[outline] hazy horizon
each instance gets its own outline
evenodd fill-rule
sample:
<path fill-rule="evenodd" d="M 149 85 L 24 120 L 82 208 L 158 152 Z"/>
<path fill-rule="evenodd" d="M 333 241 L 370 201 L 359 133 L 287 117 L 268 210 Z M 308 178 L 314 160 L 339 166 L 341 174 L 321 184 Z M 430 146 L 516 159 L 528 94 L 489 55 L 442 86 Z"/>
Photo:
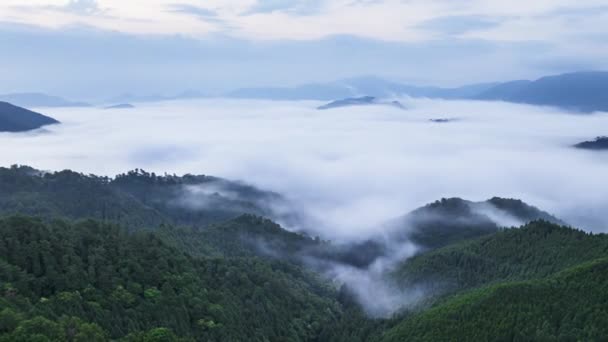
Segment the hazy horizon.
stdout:
<path fill-rule="evenodd" d="M 532 3 L 502 3 L 474 0 L 463 3 L 452 3 L 438 0 L 401 2 L 397 0 L 355 1 L 242 0 L 234 1 L 164 0 L 123 2 L 115 0 L 7 0 L 0 3 L 0 41 L 3 45 L 0 63 L 5 81 L 0 86 L 0 93 L 40 92 L 78 99 L 104 99 L 125 93 L 169 95 L 191 90 L 214 94 L 237 88 L 256 86 L 286 86 L 370 75 L 408 84 L 452 87 L 466 84 L 537 78 L 545 75 L 582 70 L 608 70 L 608 50 L 604 47 L 608 37 L 602 25 L 608 18 L 608 7 L 604 1 L 596 0 L 583 3 L 571 0 L 539 1 Z"/>

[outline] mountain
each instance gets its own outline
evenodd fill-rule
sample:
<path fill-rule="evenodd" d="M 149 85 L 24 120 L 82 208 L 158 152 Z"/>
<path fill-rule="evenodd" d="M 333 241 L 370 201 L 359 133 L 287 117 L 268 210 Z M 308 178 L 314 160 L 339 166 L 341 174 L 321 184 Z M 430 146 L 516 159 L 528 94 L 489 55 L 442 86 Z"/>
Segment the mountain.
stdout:
<path fill-rule="evenodd" d="M 22 132 L 41 128 L 42 126 L 59 123 L 57 120 L 29 110 L 11 104 L 6 102 L 0 102 L 0 132 Z"/>
<path fill-rule="evenodd" d="M 601 137 L 597 137 L 595 140 L 591 141 L 585 141 L 577 144 L 573 146 L 580 149 L 595 150 L 608 150 L 608 137 L 603 136 Z"/>
<path fill-rule="evenodd" d="M 603 340 L 608 333 L 608 328 L 604 323 L 608 321 L 608 312 L 604 304 L 608 301 L 608 258 L 599 258 L 572 267 L 548 277 L 537 280 L 499 283 L 453 297 L 441 304 L 404 320 L 383 334 L 379 341 L 405 341 L 472 340 L 486 341 L 493 340 L 532 341 L 549 340 L 585 340 L 594 341 Z"/>
<path fill-rule="evenodd" d="M 501 101 L 526 104 L 552 106 L 585 112 L 602 111 L 608 111 L 608 99 L 605 95 L 605 90 L 608 86 L 608 72 L 596 71 L 589 72 L 578 72 L 544 77 L 534 81 L 524 80 L 466 85 L 461 87 L 447 88 L 427 86 L 414 86 L 385 80 L 375 77 L 359 77 L 324 83 L 314 83 L 285 88 L 277 87 L 239 89 L 224 95 L 227 97 L 278 100 L 316 100 L 329 101 L 342 98 L 360 98 L 364 97 L 391 98 L 402 96 L 447 99 L 454 100 L 459 99 L 493 101 Z"/>
<path fill-rule="evenodd" d="M 89 218 L 120 224 L 130 229 L 155 228 L 162 224 L 187 225 L 201 227 L 220 222 L 248 213 L 267 216 L 288 221 L 293 218 L 288 211 L 276 213 L 271 206 L 275 205 L 288 208 L 288 204 L 278 194 L 262 191 L 248 185 L 209 176 L 186 175 L 181 177 L 170 175 L 158 175 L 140 170 L 135 170 L 112 178 L 87 175 L 67 170 L 59 172 L 45 172 L 24 166 L 14 166 L 10 168 L 0 168 L 0 213 L 10 214 L 17 213 L 53 218 L 68 218 L 72 219 Z"/>
<path fill-rule="evenodd" d="M 532 83 L 532 81 L 526 80 L 517 80 L 515 81 L 511 81 L 499 84 L 478 94 L 474 94 L 473 98 L 482 100 L 505 101 L 509 101 L 513 97 Z"/>
<path fill-rule="evenodd" d="M 318 107 L 317 110 L 324 110 L 337 108 L 344 107 L 356 106 L 379 105 L 385 105 L 390 106 L 401 109 L 406 109 L 399 101 L 382 101 L 372 96 L 366 96 L 364 97 L 352 98 L 348 98 L 340 100 L 333 101 L 327 104 Z"/>
<path fill-rule="evenodd" d="M 429 119 L 429 122 L 436 123 L 448 123 L 456 121 L 458 121 L 458 119 L 454 118 L 432 118 L 434 119 Z"/>
<path fill-rule="evenodd" d="M 482 237 L 470 239 L 420 254 L 402 262 L 391 274 L 393 286 L 403 288 L 405 297 L 415 289 L 424 289 L 427 299 L 385 320 L 371 320 L 355 307 L 348 306 L 351 300 L 347 292 L 339 297 L 346 310 L 338 322 L 322 332 L 324 341 L 377 341 L 512 340 L 601 340 L 608 320 L 608 310 L 605 305 L 608 276 L 607 269 L 608 235 L 595 235 L 543 221 L 536 221 L 520 228 L 505 229 Z"/>
<path fill-rule="evenodd" d="M 499 281 L 541 278 L 575 265 L 602 257 L 608 249 L 608 235 L 593 235 L 577 230 L 543 221 L 535 221 L 521 227 L 499 230 L 494 233 L 444 246 L 438 249 L 422 253 L 403 263 L 396 270 L 394 276 L 402 283 L 412 284 L 419 283 L 431 284 L 427 289 L 434 293 L 453 292 L 477 287 Z"/>
<path fill-rule="evenodd" d="M 579 110 L 585 112 L 608 111 L 608 99 L 605 95 L 605 91 L 608 87 L 608 72 L 594 71 L 592 72 L 578 72 L 544 77 L 534 81 L 516 81 L 501 84 L 482 93 L 475 97 L 476 99 L 489 100 L 498 100 L 510 102 L 539 105 L 554 106 L 569 109 Z"/>
<path fill-rule="evenodd" d="M 364 77 L 351 78 L 327 83 L 314 83 L 291 87 L 242 88 L 225 94 L 226 97 L 277 100 L 319 100 L 328 101 L 343 98 L 370 96 L 380 98 L 387 98 L 404 95 L 414 97 L 445 98 L 453 99 L 464 98 L 469 98 L 497 84 L 496 83 L 478 84 L 454 88 L 426 87 L 420 87 L 402 84 L 368 76 Z"/>
<path fill-rule="evenodd" d="M 111 98 L 105 101 L 107 103 L 118 103 L 151 102 L 157 102 L 177 100 L 183 100 L 204 98 L 209 96 L 199 91 L 192 90 L 188 90 L 174 95 L 162 95 L 158 94 L 144 95 L 138 95 L 127 93 Z"/>
<path fill-rule="evenodd" d="M 325 241 L 287 230 L 267 217 L 280 217 L 268 209 L 268 202 L 281 200 L 281 196 L 240 183 L 203 175 L 156 175 L 137 169 L 113 178 L 79 174 L 72 171 L 46 172 L 23 166 L 0 169 L 0 341 L 61 340 L 82 341 L 244 341 L 379 341 L 492 340 L 602 340 L 608 332 L 608 234 L 592 234 L 568 227 L 546 212 L 515 199 L 493 198 L 479 203 L 456 198 L 435 201 L 391 222 L 382 238 L 357 241 Z M 363 295 L 373 302 L 389 300 L 399 308 L 388 317 L 369 317 Z M 403 256 L 395 252 L 413 242 L 419 247 L 414 255 Z"/>
<path fill-rule="evenodd" d="M 74 102 L 57 96 L 53 96 L 40 93 L 13 93 L 11 94 L 0 95 L 0 101 L 3 101 L 13 103 L 19 106 L 28 107 L 86 107 L 91 105 L 84 102 Z"/>
<path fill-rule="evenodd" d="M 104 109 L 131 109 L 136 107 L 131 104 L 125 103 L 121 104 L 120 104 L 104 107 Z"/>
<path fill-rule="evenodd" d="M 333 290 L 322 280 L 309 272 L 289 263 L 252 258 L 194 257 L 170 245 L 154 233 L 129 233 L 119 227 L 90 220 L 77 223 L 60 220 L 47 223 L 27 217 L 0 218 L 0 278 L 3 294 L 0 298 L 0 341 L 104 341 L 122 339 L 126 341 L 265 341 L 280 340 L 313 341 L 322 327 L 329 324 L 341 313 Z"/>
<path fill-rule="evenodd" d="M 426 249 L 434 249 L 471 238 L 475 238 L 496 232 L 502 227 L 519 226 L 538 219 L 563 225 L 563 222 L 551 215 L 519 200 L 494 197 L 486 201 L 480 202 L 473 202 L 457 198 L 442 199 L 415 210 L 402 217 L 392 221 L 387 224 L 390 234 L 397 240 L 411 240 Z"/>

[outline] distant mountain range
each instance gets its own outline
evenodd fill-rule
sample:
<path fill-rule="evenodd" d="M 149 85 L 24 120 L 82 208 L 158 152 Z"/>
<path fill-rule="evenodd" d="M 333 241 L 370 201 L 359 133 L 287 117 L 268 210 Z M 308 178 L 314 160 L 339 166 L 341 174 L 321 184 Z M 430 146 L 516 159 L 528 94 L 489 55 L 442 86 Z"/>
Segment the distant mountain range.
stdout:
<path fill-rule="evenodd" d="M 176 100 L 184 100 L 191 99 L 204 98 L 208 96 L 201 92 L 193 90 L 188 90 L 175 95 L 163 95 L 155 94 L 143 95 L 139 95 L 128 93 L 123 94 L 109 99 L 104 102 L 111 103 L 122 103 L 145 102 L 156 102 Z"/>
<path fill-rule="evenodd" d="M 327 101 L 342 98 L 370 96 L 382 98 L 404 95 L 415 97 L 424 97 L 453 99 L 474 97 L 480 93 L 493 87 L 498 83 L 489 83 L 470 85 L 455 88 L 421 87 L 401 84 L 374 77 L 359 77 L 326 83 L 315 83 L 302 85 L 290 88 L 271 87 L 255 88 L 243 88 L 227 93 L 226 97 L 237 98 L 248 98 L 278 100 L 323 100 Z"/>
<path fill-rule="evenodd" d="M 57 120 L 29 110 L 11 104 L 6 102 L 0 102 L 0 132 L 21 132 L 36 129 L 46 125 L 59 123 Z"/>
<path fill-rule="evenodd" d="M 481 93 L 473 98 L 484 100 L 496 100 L 519 103 L 553 106 L 589 112 L 598 111 L 608 111 L 608 72 L 580 72 L 544 77 L 534 81 L 521 80 L 503 83 Z"/>
<path fill-rule="evenodd" d="M 8 102 L 23 107 L 87 107 L 91 105 L 84 102 L 77 102 L 65 99 L 61 97 L 38 93 L 12 93 L 10 94 L 0 95 L 0 101 Z"/>
<path fill-rule="evenodd" d="M 608 72 L 598 71 L 578 72 L 544 77 L 534 81 L 522 80 L 499 83 L 491 83 L 473 84 L 455 88 L 425 87 L 412 86 L 389 81 L 374 77 L 361 77 L 326 83 L 307 84 L 289 88 L 242 88 L 226 94 L 227 97 L 279 100 L 321 100 L 326 101 L 347 98 L 370 96 L 380 98 L 388 98 L 402 96 L 449 99 L 496 101 L 552 106 L 585 112 L 602 111 L 608 111 L 608 97 L 606 91 L 608 87 Z"/>
<path fill-rule="evenodd" d="M 312 83 L 289 87 L 258 87 L 237 89 L 226 93 L 211 95 L 194 90 L 190 90 L 174 95 L 141 95 L 125 94 L 103 101 L 107 104 L 120 103 L 154 102 L 215 97 L 293 101 L 302 100 L 335 101 L 341 99 L 364 98 L 388 99 L 402 96 L 454 100 L 500 101 L 536 105 L 551 106 L 583 112 L 608 111 L 608 98 L 606 90 L 608 86 L 608 72 L 599 71 L 569 73 L 543 77 L 537 80 L 519 80 L 503 82 L 473 84 L 450 88 L 427 86 L 416 86 L 394 82 L 371 76 L 352 78 L 323 83 Z M 15 93 L 0 96 L 0 100 L 25 107 L 70 107 L 91 106 L 87 103 L 71 101 L 60 97 L 37 93 Z"/>

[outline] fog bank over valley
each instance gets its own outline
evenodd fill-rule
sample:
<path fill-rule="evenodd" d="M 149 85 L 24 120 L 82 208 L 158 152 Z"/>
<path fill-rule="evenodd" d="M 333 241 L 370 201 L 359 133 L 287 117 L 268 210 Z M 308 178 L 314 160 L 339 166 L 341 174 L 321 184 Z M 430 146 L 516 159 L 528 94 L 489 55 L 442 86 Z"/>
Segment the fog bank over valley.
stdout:
<path fill-rule="evenodd" d="M 377 231 L 380 225 L 426 203 L 445 197 L 458 197 L 479 201 L 496 196 L 518 198 L 549 212 L 570 224 L 594 231 L 608 231 L 606 219 L 602 216 L 608 206 L 608 183 L 604 179 L 608 171 L 608 154 L 601 151 L 589 151 L 572 148 L 573 144 L 607 134 L 608 117 L 607 113 L 577 114 L 558 109 L 493 102 L 398 99 L 408 110 L 387 106 L 348 107 L 322 111 L 315 109 L 324 103 L 316 101 L 293 102 L 213 99 L 139 104 L 127 111 L 92 108 L 54 108 L 34 109 L 60 121 L 62 125 L 51 125 L 38 132 L 0 134 L 0 163 L 5 166 L 18 163 L 44 170 L 72 169 L 86 173 L 112 175 L 136 168 L 157 172 L 204 174 L 238 180 L 285 195 L 303 215 L 310 218 L 307 228 L 328 239 L 345 238 L 360 239 Z"/>

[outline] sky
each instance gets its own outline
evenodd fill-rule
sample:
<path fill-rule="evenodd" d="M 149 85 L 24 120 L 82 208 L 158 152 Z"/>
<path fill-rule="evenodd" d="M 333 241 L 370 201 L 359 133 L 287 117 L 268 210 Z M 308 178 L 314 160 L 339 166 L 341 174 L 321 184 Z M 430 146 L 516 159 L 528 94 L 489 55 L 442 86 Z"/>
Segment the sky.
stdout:
<path fill-rule="evenodd" d="M 4 78 L 0 93 L 39 91 L 80 98 L 116 96 L 122 93 L 148 94 L 155 93 L 169 94 L 192 90 L 215 93 L 246 86 L 287 86 L 310 82 L 320 82 L 365 75 L 374 75 L 405 83 L 451 86 L 480 82 L 539 77 L 548 74 L 580 70 L 608 69 L 608 0 L 537 0 L 533 1 L 443 0 L 77 0 L 3 0 L 0 4 L 0 71 Z"/>

